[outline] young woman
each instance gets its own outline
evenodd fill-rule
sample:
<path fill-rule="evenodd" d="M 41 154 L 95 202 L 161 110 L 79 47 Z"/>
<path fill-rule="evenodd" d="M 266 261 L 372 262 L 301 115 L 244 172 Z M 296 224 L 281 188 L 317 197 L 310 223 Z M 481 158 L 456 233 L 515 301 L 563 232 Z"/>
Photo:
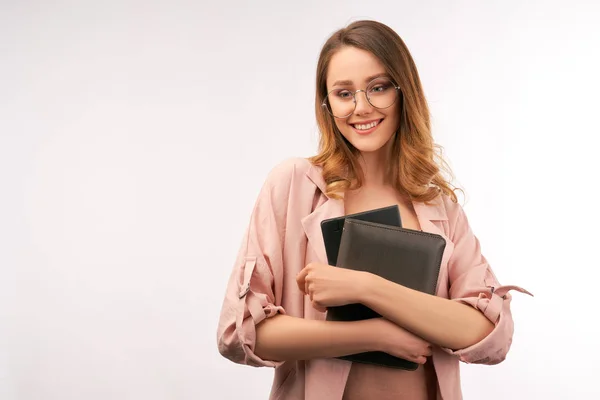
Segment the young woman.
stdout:
<path fill-rule="evenodd" d="M 276 367 L 270 399 L 340 400 L 377 399 L 462 399 L 458 362 L 496 364 L 505 359 L 513 337 L 509 290 L 527 291 L 515 286 L 500 286 L 487 262 L 453 190 L 440 172 L 444 161 L 436 159 L 428 108 L 414 61 L 400 37 L 386 25 L 373 21 L 358 21 L 334 33 L 325 43 L 318 62 L 316 78 L 316 114 L 321 136 L 319 154 L 311 159 L 291 159 L 272 169 L 259 195 L 227 289 L 218 330 L 219 353 L 238 364 Z M 399 207 L 403 227 L 442 235 L 447 240 L 435 296 L 415 291 L 365 272 L 353 271 L 327 265 L 320 224 L 322 220 L 395 204 Z M 334 357 L 368 351 L 382 351 L 421 364 L 414 372 L 344 361 Z M 382 318 L 353 322 L 325 321 L 326 307 L 362 303 L 379 313 Z"/>

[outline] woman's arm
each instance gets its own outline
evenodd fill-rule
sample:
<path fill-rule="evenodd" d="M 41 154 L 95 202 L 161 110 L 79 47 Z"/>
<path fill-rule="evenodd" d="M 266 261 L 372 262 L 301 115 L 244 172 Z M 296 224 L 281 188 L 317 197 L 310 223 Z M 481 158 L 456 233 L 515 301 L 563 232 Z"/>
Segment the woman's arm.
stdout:
<path fill-rule="evenodd" d="M 494 324 L 479 311 L 471 306 L 458 302 L 420 292 L 397 284 L 372 274 L 366 274 L 364 289 L 361 293 L 359 301 L 388 319 L 430 342 L 451 349 L 462 349 L 477 343 L 487 336 L 494 329 Z"/>
<path fill-rule="evenodd" d="M 373 339 L 368 329 L 368 321 L 363 321 L 352 323 L 312 320 L 307 320 L 280 314 L 261 322 L 256 328 L 256 339 L 255 352 L 260 358 L 276 361 L 282 361 L 334 357 L 369 351 L 374 349 Z"/>
<path fill-rule="evenodd" d="M 348 322 L 309 320 L 280 314 L 264 320 L 256 326 L 256 342 L 254 351 L 256 355 L 263 359 L 272 361 L 305 360 L 317 358 L 330 358 L 371 351 L 383 351 L 401 358 L 418 363 L 425 363 L 426 357 L 431 355 L 431 348 L 430 344 L 393 323 L 382 318 L 376 318 L 367 320 Z"/>
<path fill-rule="evenodd" d="M 298 286 L 305 294 L 309 295 L 314 308 L 323 312 L 327 307 L 337 306 L 354 303 L 362 303 L 397 325 L 434 344 L 451 349 L 462 349 L 478 342 L 485 337 L 493 330 L 494 324 L 483 314 L 475 308 L 455 300 L 450 300 L 416 291 L 384 279 L 374 274 L 331 266 L 320 263 L 311 263 L 301 271 L 297 277 Z"/>

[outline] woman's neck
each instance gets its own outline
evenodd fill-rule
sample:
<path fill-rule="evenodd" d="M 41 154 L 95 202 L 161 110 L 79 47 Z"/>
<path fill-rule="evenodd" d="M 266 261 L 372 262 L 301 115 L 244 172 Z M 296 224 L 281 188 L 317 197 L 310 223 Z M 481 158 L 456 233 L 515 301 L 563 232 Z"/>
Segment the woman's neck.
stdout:
<path fill-rule="evenodd" d="M 359 162 L 363 172 L 364 179 L 363 186 L 366 187 L 376 187 L 387 186 L 391 184 L 388 174 L 389 172 L 390 152 L 391 154 L 389 143 L 377 151 L 361 153 L 359 158 Z"/>

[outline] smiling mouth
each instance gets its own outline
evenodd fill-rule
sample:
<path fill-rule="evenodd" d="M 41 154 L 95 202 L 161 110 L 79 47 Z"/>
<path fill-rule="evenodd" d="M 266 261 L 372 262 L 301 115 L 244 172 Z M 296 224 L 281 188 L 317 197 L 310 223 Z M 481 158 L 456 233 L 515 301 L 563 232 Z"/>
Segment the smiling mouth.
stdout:
<path fill-rule="evenodd" d="M 361 124 L 363 123 L 355 124 L 350 124 L 351 126 L 357 130 L 362 131 L 366 131 L 371 129 L 379 125 L 383 120 L 384 119 L 380 119 L 375 121 L 374 121 L 367 124 Z"/>

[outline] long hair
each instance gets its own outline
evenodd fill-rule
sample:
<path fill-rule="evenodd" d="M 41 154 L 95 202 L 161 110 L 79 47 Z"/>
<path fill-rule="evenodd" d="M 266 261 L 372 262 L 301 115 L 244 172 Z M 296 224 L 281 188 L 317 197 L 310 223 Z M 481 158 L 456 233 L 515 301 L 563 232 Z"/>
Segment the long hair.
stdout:
<path fill-rule="evenodd" d="M 351 143 L 346 140 L 338 129 L 333 118 L 321 105 L 327 93 L 326 80 L 329 64 L 333 55 L 344 46 L 350 46 L 367 51 L 379 59 L 394 82 L 400 87 L 401 95 L 397 105 L 400 116 L 400 127 L 393 137 L 392 152 L 388 169 L 389 177 L 397 190 L 410 196 L 413 201 L 428 202 L 434 199 L 441 193 L 446 194 L 456 203 L 457 197 L 449 182 L 443 177 L 442 169 L 452 178 L 452 173 L 441 155 L 442 148 L 433 142 L 429 110 L 416 66 L 408 49 L 397 33 L 387 26 L 375 21 L 364 20 L 354 22 L 332 34 L 322 48 L 317 65 L 315 109 L 320 138 L 318 154 L 310 159 L 313 164 L 322 167 L 322 173 L 327 186 L 326 195 L 335 198 L 341 198 L 340 194 L 347 190 L 361 187 L 364 181 L 363 173 L 358 162 L 361 153 Z"/>

